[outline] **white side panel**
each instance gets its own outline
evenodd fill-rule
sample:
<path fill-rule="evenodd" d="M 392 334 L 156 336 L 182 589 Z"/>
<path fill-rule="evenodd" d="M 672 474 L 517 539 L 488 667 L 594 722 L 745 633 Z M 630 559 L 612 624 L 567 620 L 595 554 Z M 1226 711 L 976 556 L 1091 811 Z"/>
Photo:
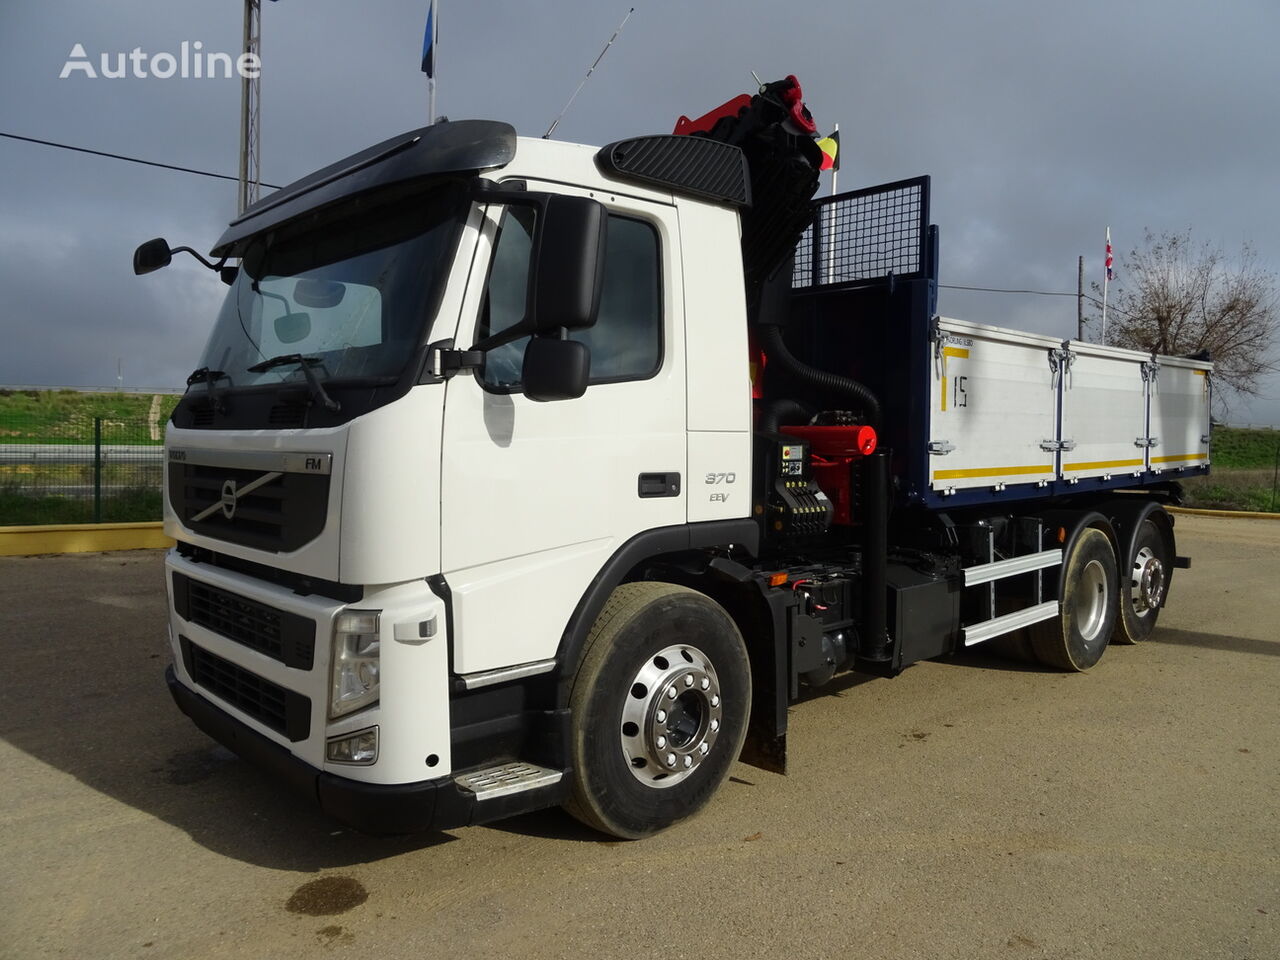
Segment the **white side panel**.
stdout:
<path fill-rule="evenodd" d="M 690 432 L 688 439 L 688 466 L 687 497 L 689 522 L 737 519 L 749 517 L 751 509 L 751 434 L 743 432 Z"/>
<path fill-rule="evenodd" d="M 1103 477 L 1141 474 L 1145 467 L 1145 447 L 1138 444 L 1146 435 L 1146 382 L 1143 376 L 1143 363 L 1149 358 L 1140 352 L 1080 342 L 1071 342 L 1072 361 L 1064 381 L 1061 440 L 1074 443 L 1074 448 L 1063 450 L 1061 467 L 1063 478 Z"/>
<path fill-rule="evenodd" d="M 692 431 L 749 431 L 751 426 L 751 390 L 744 288 L 737 214 L 730 210 L 686 201 L 678 207 L 682 249 L 691 261 L 684 270 L 685 338 L 687 347 L 688 429 Z"/>
<path fill-rule="evenodd" d="M 340 581 L 359 584 L 388 584 L 424 577 L 438 571 L 440 502 L 437 482 L 444 391 L 437 385 L 422 385 L 411 388 L 405 397 L 351 422 L 343 497 Z"/>
<path fill-rule="evenodd" d="M 751 510 L 751 389 L 738 216 L 732 210 L 684 201 L 678 208 L 682 251 L 695 261 L 684 271 L 688 446 L 687 504 L 689 522 L 746 518 Z"/>
<path fill-rule="evenodd" d="M 934 362 L 931 396 L 931 443 L 951 445 L 951 451 L 930 456 L 930 480 L 934 490 L 978 488 L 1055 479 L 1056 453 L 1041 446 L 1056 437 L 1056 383 L 1048 355 L 1062 343 L 1058 339 L 940 317 L 941 340 Z"/>
<path fill-rule="evenodd" d="M 466 634 L 459 632 L 455 655 L 455 669 L 460 673 L 470 673 L 554 657 L 564 627 L 587 586 L 619 544 L 611 538 L 541 550 L 528 555 L 451 572 L 447 576 L 453 599 L 455 624 L 465 624 Z"/>
<path fill-rule="evenodd" d="M 1150 451 L 1150 466 L 1153 471 L 1206 466 L 1209 461 L 1210 380 L 1208 375 L 1212 368 L 1206 362 L 1159 356 L 1158 374 L 1151 386 L 1151 404 L 1150 435 L 1156 441 Z"/>

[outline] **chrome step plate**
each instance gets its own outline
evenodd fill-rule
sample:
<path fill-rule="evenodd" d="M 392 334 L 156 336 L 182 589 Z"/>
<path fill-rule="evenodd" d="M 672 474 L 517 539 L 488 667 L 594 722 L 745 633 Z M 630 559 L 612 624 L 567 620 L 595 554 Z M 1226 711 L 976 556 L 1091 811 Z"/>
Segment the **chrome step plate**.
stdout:
<path fill-rule="evenodd" d="M 495 798 L 548 786 L 559 782 L 563 776 L 563 771 L 546 768 L 523 762 L 510 762 L 463 775 L 455 778 L 455 782 L 461 787 L 474 793 L 479 801 Z"/>

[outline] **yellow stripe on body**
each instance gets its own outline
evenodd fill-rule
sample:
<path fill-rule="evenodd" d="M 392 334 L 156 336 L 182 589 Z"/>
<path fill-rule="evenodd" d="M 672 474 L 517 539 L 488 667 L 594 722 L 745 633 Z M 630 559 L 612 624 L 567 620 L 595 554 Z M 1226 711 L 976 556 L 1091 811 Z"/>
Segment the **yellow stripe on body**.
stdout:
<path fill-rule="evenodd" d="M 1169 456 L 1155 457 L 1151 459 L 1151 463 L 1167 463 L 1179 461 L 1193 460 L 1194 461 L 1205 460 L 1209 457 L 1207 453 L 1197 453 L 1195 454 L 1189 454 Z"/>
<path fill-rule="evenodd" d="M 1121 460 L 1069 463 L 1063 465 L 1063 470 L 1089 470 L 1119 467 L 1141 466 L 1145 463 L 1142 458 Z"/>
<path fill-rule="evenodd" d="M 1033 465 L 1031 466 L 1016 466 L 985 468 L 945 470 L 933 471 L 934 480 L 1022 475 L 1043 474 L 1053 473 L 1053 465 Z"/>

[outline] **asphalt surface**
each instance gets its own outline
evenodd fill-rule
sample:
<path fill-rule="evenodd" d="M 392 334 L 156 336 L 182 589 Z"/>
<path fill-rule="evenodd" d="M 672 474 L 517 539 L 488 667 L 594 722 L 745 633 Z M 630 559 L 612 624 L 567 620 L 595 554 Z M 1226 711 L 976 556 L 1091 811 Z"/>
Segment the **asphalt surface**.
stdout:
<path fill-rule="evenodd" d="M 536 957 L 1147 958 L 1280 958 L 1280 590 L 1280 522 L 1179 518 L 1180 552 L 1194 556 L 1194 569 L 1180 572 L 1154 640 L 1136 647 L 1112 647 L 1093 672 L 1070 676 L 979 655 L 916 665 L 894 680 L 853 677 L 791 710 L 790 772 L 785 778 L 742 765 L 704 814 L 657 837 L 631 844 L 600 839 L 557 811 L 419 838 L 374 840 L 341 828 L 293 799 L 197 731 L 171 704 L 161 676 L 166 660 L 160 554 L 148 552 L 0 560 L 0 957 Z"/>

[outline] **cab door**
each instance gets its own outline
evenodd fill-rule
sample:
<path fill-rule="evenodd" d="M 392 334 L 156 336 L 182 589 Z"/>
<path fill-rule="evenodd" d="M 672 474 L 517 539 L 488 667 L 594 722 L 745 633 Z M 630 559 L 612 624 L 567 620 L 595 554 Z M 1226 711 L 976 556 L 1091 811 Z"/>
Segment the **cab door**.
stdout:
<path fill-rule="evenodd" d="M 576 400 L 534 402 L 519 392 L 524 339 L 489 352 L 483 372 L 454 376 L 446 386 L 441 475 L 442 518 L 441 531 L 442 571 L 452 593 L 454 670 L 464 675 L 552 658 L 573 610 L 604 563 L 623 542 L 643 530 L 686 522 L 686 456 L 684 343 L 678 234 L 673 208 L 660 203 L 546 185 L 547 189 L 602 199 L 608 211 L 607 250 L 599 319 L 592 328 L 570 334 L 590 349 L 591 374 L 585 394 Z M 536 213 L 528 207 L 489 205 L 458 330 L 461 348 L 510 326 L 523 316 Z"/>

